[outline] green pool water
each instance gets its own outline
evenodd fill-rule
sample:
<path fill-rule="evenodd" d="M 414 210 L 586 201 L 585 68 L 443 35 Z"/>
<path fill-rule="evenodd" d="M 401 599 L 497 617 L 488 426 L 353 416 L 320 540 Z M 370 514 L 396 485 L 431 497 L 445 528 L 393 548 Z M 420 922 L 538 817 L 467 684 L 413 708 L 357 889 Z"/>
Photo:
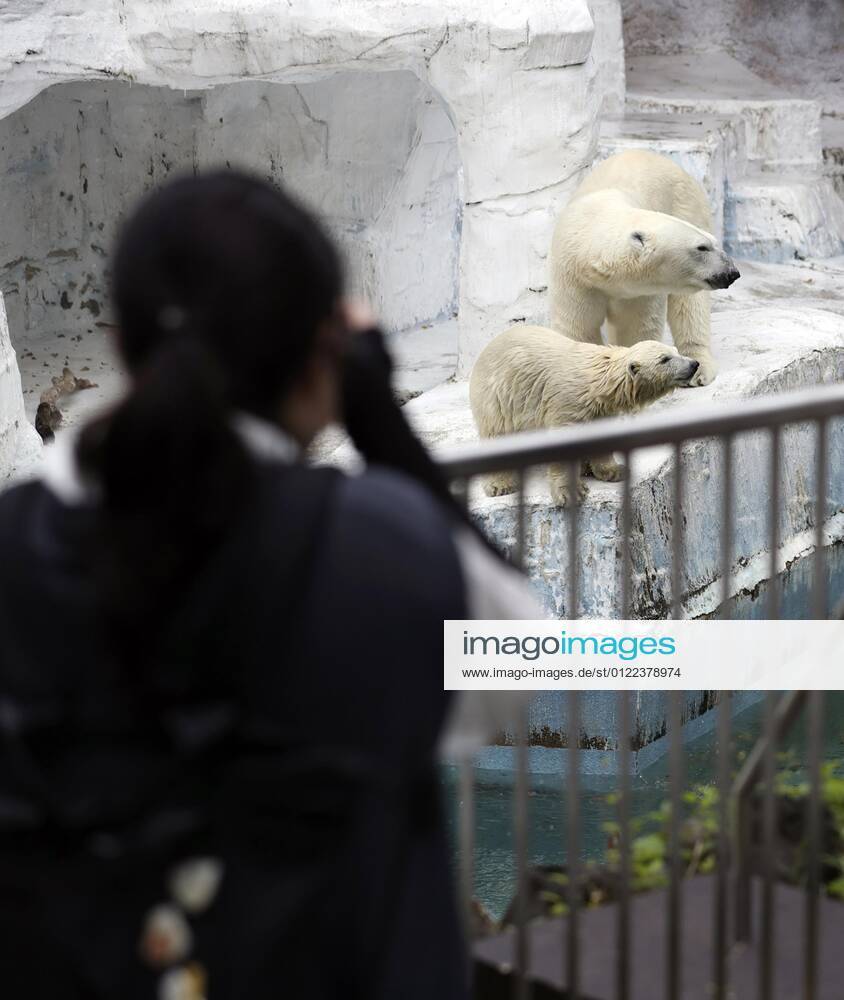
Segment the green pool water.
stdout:
<path fill-rule="evenodd" d="M 476 816 L 475 895 L 495 918 L 500 917 L 513 897 L 516 878 L 513 849 L 513 790 L 502 787 L 481 787 L 476 790 L 475 803 Z M 565 861 L 568 802 L 564 793 L 535 791 L 529 797 L 529 851 L 532 864 L 551 864 Z M 579 793 L 581 851 L 584 859 L 602 859 L 607 839 L 602 825 L 617 818 L 615 807 L 606 800 L 616 786 L 615 778 L 590 778 Z M 663 756 L 632 779 L 632 816 L 645 816 L 668 797 L 667 757 Z M 711 730 L 685 745 L 686 787 L 715 781 L 717 763 L 716 734 Z M 824 744 L 824 758 L 844 762 L 844 692 L 829 692 L 826 701 Z M 810 563 L 783 578 L 783 618 L 808 617 L 811 570 Z M 736 769 L 740 755 L 750 749 L 762 731 L 763 708 L 761 701 L 733 717 L 731 752 Z M 844 594 L 844 546 L 836 546 L 830 556 L 830 602 L 833 606 Z M 798 767 L 805 758 L 805 729 L 802 719 L 793 729 L 780 748 Z M 730 610 L 734 617 L 749 618 L 764 617 L 764 587 L 753 598 L 737 599 Z M 451 780 L 446 783 L 447 814 L 454 845 L 455 862 L 459 861 L 456 834 L 458 801 L 456 788 Z"/>
<path fill-rule="evenodd" d="M 482 787 L 476 790 L 476 816 L 475 891 L 477 897 L 496 918 L 501 916 L 514 895 L 516 874 L 513 859 L 513 795 L 511 789 Z M 563 793 L 533 792 L 529 800 L 530 832 L 530 862 L 536 864 L 560 863 L 565 860 L 568 801 Z M 615 779 L 607 778 L 582 789 L 579 796 L 582 857 L 598 860 L 603 856 L 607 840 L 602 825 L 617 818 L 615 808 L 606 801 L 615 786 Z M 632 815 L 641 817 L 653 810 L 668 797 L 667 757 L 663 756 L 650 767 L 632 779 Z M 710 732 L 687 744 L 684 755 L 687 786 L 714 781 L 717 763 L 715 733 Z M 827 696 L 824 757 L 844 762 L 844 692 L 833 692 Z M 761 702 L 734 716 L 732 753 L 736 767 L 740 752 L 748 750 L 761 732 L 763 709 Z M 805 733 L 803 723 L 798 723 L 781 748 L 797 761 L 804 759 Z M 453 787 L 448 789 L 449 819 L 453 835 L 456 831 L 456 793 Z"/>

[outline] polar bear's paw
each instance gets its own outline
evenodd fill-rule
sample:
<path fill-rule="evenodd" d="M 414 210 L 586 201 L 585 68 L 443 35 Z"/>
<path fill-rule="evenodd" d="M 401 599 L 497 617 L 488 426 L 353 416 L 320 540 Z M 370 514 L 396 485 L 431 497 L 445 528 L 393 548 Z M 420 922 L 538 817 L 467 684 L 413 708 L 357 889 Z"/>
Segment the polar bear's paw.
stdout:
<path fill-rule="evenodd" d="M 572 497 L 567 477 L 563 477 L 557 476 L 552 473 L 550 476 L 550 491 L 552 502 L 557 506 L 563 508 L 572 506 Z M 578 478 L 577 482 L 575 498 L 575 504 L 579 504 L 584 500 L 588 493 L 586 485 L 582 479 Z"/>
<path fill-rule="evenodd" d="M 620 482 L 624 477 L 624 466 L 620 464 L 611 456 L 591 459 L 588 464 L 592 474 L 597 479 L 604 482 Z"/>
<path fill-rule="evenodd" d="M 515 476 L 511 474 L 503 473 L 488 477 L 484 484 L 484 490 L 487 495 L 492 497 L 497 496 L 509 495 L 517 491 L 517 480 Z"/>
<path fill-rule="evenodd" d="M 699 366 L 697 371 L 689 383 L 689 387 L 696 387 L 705 386 L 711 383 L 716 377 L 718 370 L 717 365 L 712 357 L 704 357 L 698 358 Z"/>

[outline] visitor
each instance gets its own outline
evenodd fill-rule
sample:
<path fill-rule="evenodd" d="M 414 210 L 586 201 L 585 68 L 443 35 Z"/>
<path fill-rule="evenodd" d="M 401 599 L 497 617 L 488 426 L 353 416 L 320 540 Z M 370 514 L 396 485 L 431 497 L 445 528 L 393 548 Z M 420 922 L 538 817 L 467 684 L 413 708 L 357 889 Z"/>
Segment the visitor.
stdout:
<path fill-rule="evenodd" d="M 526 585 L 481 538 L 452 498 L 391 397 L 388 356 L 370 315 L 346 302 L 339 253 L 314 217 L 284 193 L 257 179 L 227 172 L 174 181 L 144 200 L 123 229 L 112 265 L 117 347 L 131 384 L 114 409 L 49 447 L 40 478 L 0 495 L 0 983 L 9 998 L 181 998 L 459 998 L 465 996 L 465 957 L 457 920 L 436 764 L 454 708 L 443 688 L 443 619 L 538 616 Z M 320 430 L 343 421 L 369 464 L 357 477 L 306 463 L 304 454 Z M 464 725 L 483 733 L 488 702 L 464 704 Z"/>

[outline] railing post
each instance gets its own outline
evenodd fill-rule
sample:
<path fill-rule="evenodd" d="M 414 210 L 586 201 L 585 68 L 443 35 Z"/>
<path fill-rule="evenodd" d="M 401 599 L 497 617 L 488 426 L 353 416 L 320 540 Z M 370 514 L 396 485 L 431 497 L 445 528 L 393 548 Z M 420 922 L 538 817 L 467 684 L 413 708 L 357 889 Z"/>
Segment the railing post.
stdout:
<path fill-rule="evenodd" d="M 682 618 L 682 602 L 683 580 L 682 564 L 683 556 L 683 466 L 682 455 L 683 441 L 675 443 L 673 467 L 674 471 L 673 494 L 672 530 L 671 603 L 671 618 L 676 619 Z"/>
<path fill-rule="evenodd" d="M 517 878 L 517 911 L 515 1000 L 528 1000 L 530 993 L 528 976 L 529 966 L 528 910 L 529 880 L 529 708 L 526 704 L 520 708 L 515 747 L 516 764 L 514 832 Z M 525 469 L 520 469 L 517 473 L 516 532 L 515 565 L 523 570 L 526 556 Z"/>
<path fill-rule="evenodd" d="M 765 724 L 766 744 L 764 752 L 764 777 L 762 811 L 762 886 L 759 967 L 759 1000 L 771 1000 L 773 989 L 773 952 L 775 925 L 774 904 L 775 846 L 777 815 L 777 803 L 775 791 L 777 732 L 775 713 L 777 699 L 775 693 L 768 691 L 765 698 Z"/>
<path fill-rule="evenodd" d="M 517 473 L 516 532 L 516 544 L 513 563 L 520 569 L 524 570 L 526 555 L 526 522 L 525 499 L 526 470 L 520 469 Z"/>
<path fill-rule="evenodd" d="M 824 691 L 812 691 L 808 696 L 808 714 L 807 722 L 809 795 L 807 801 L 807 882 L 804 951 L 804 1000 L 816 1000 L 818 979 L 817 973 L 819 930 L 819 890 L 821 857 L 824 849 L 823 838 L 823 823 L 824 809 L 821 782 L 821 760 L 823 745 L 824 707 Z"/>
<path fill-rule="evenodd" d="M 769 745 L 767 728 L 746 759 L 733 785 L 732 796 L 735 821 L 734 841 L 736 845 L 736 890 L 735 937 L 737 942 L 749 942 L 751 935 L 750 876 L 749 870 L 751 835 L 750 823 L 751 813 L 751 799 L 758 783 L 765 775 L 765 763 Z M 774 711 L 772 732 L 778 740 L 793 723 L 805 701 L 806 691 L 789 691 L 779 700 Z"/>
<path fill-rule="evenodd" d="M 780 582 L 778 577 L 780 536 L 779 531 L 780 479 L 781 428 L 775 425 L 771 430 L 769 507 L 769 533 L 770 563 L 768 586 L 768 619 L 773 620 L 779 619 L 781 612 Z"/>
<path fill-rule="evenodd" d="M 736 802 L 736 830 L 734 839 L 736 847 L 735 912 L 735 939 L 737 943 L 749 943 L 752 932 L 750 888 L 750 806 L 747 797 L 741 795 Z"/>
<path fill-rule="evenodd" d="M 828 426 L 826 420 L 819 420 L 817 426 L 816 477 L 815 522 L 815 547 L 812 604 L 814 619 L 819 620 L 829 618 L 825 558 L 825 525 L 827 509 L 828 451 Z"/>
<path fill-rule="evenodd" d="M 580 959 L 579 948 L 579 906 L 580 866 L 579 862 L 580 840 L 579 763 L 580 715 L 580 693 L 576 690 L 568 690 L 568 772 L 566 813 L 567 817 L 567 862 L 568 890 L 567 894 L 568 908 L 566 955 L 567 959 L 566 979 L 567 987 L 567 1000 L 579 1000 Z"/>
<path fill-rule="evenodd" d="M 529 898 L 529 748 L 529 727 L 528 708 L 526 704 L 520 709 L 516 738 L 515 815 L 514 844 L 516 856 L 517 883 L 516 972 L 514 987 L 515 1000 L 529 1000 L 530 993 L 528 975 L 529 965 L 528 910 Z"/>
<path fill-rule="evenodd" d="M 618 932 L 616 987 L 616 1000 L 628 1000 L 630 993 L 630 919 L 631 835 L 631 723 L 630 692 L 623 690 L 618 693 L 619 715 L 619 841 L 618 846 L 620 891 L 618 917 Z"/>
<path fill-rule="evenodd" d="M 684 777 L 682 735 L 681 691 L 670 691 L 668 698 L 669 705 L 668 716 L 670 799 L 669 882 L 666 930 L 668 953 L 666 997 L 677 998 L 682 997 L 681 967 L 682 957 L 681 947 L 682 937 L 682 868 L 680 836 Z"/>
<path fill-rule="evenodd" d="M 731 746 L 731 691 L 720 691 L 717 710 L 718 773 L 717 777 L 718 799 L 718 823 L 716 893 L 714 920 L 714 940 L 715 944 L 714 967 L 715 1000 L 726 1000 L 728 984 L 726 956 L 729 944 L 727 933 L 729 876 L 729 801 Z"/>
<path fill-rule="evenodd" d="M 566 980 L 569 1000 L 579 1000 L 580 958 L 579 928 L 580 840 L 580 773 L 579 744 L 581 727 L 580 694 L 577 690 L 568 690 L 568 770 L 566 792 L 567 835 L 568 915 L 567 925 L 568 937 L 566 950 L 567 958 Z M 579 615 L 578 487 L 579 483 L 580 463 L 571 462 L 567 470 L 569 498 L 568 563 L 568 619 L 577 619 Z"/>
<path fill-rule="evenodd" d="M 619 869 L 620 891 L 618 914 L 617 945 L 616 1000 L 629 1000 L 630 953 L 631 800 L 631 719 L 630 692 L 623 690 L 618 693 L 619 719 L 618 767 L 619 771 Z M 627 621 L 631 616 L 632 590 L 631 540 L 632 524 L 632 475 L 631 452 L 624 453 L 624 477 L 622 485 L 622 503 L 621 618 Z"/>
<path fill-rule="evenodd" d="M 567 617 L 572 620 L 579 618 L 579 555 L 578 542 L 579 520 L 579 502 L 577 496 L 577 490 L 579 483 L 579 463 L 569 463 L 567 472 L 569 496 L 568 518 L 569 522 L 568 539 L 568 570 Z"/>
<path fill-rule="evenodd" d="M 461 759 L 458 764 L 458 837 L 460 856 L 459 881 L 459 895 L 460 911 L 467 954 L 468 975 L 470 987 L 472 979 L 471 944 L 472 940 L 474 884 L 475 816 L 474 791 L 474 761 L 470 755 Z"/>

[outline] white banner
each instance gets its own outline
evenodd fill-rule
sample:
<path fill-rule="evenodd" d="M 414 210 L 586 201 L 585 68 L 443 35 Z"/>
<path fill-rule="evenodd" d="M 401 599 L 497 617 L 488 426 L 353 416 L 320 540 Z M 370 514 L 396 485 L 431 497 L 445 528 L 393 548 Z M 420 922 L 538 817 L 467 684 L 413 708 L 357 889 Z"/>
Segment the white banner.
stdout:
<path fill-rule="evenodd" d="M 717 620 L 631 621 L 582 619 L 575 621 L 543 620 L 448 620 L 444 622 L 444 685 L 446 690 L 533 690 L 572 689 L 741 690 L 844 689 L 844 621 L 721 621 Z"/>

